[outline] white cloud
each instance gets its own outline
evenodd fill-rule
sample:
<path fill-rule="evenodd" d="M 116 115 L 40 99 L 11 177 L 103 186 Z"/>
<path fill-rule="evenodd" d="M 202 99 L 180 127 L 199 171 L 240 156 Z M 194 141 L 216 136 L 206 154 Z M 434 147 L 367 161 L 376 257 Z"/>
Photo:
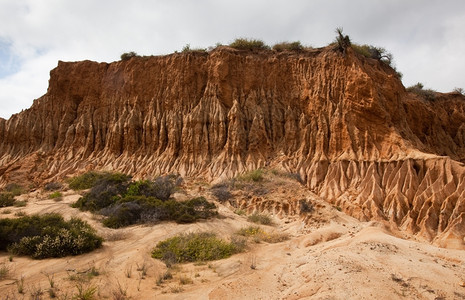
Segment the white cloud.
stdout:
<path fill-rule="evenodd" d="M 324 46 L 333 40 L 335 27 L 342 26 L 355 42 L 372 44 L 384 47 L 393 53 L 398 68 L 404 75 L 404 83 L 408 85 L 421 81 L 428 87 L 442 91 L 449 91 L 454 87 L 465 87 L 464 76 L 460 73 L 465 67 L 465 38 L 463 32 L 465 25 L 465 0 L 394 0 L 390 1 L 372 0 L 312 0 L 257 0 L 253 1 L 239 0 L 234 1 L 220 0 L 159 0 L 155 1 L 143 0 L 124 1 L 120 0 L 83 0 L 79 1 L 63 0 L 0 0 L 0 41 L 9 42 L 10 55 L 0 55 L 0 66 L 8 65 L 5 57 L 14 58 L 15 66 L 1 71 L 14 73 L 0 78 L 0 117 L 8 117 L 13 113 L 30 106 L 33 100 L 46 92 L 50 70 L 56 66 L 58 60 L 74 61 L 87 59 L 110 62 L 118 59 L 121 53 L 131 50 L 143 55 L 171 53 L 189 43 L 193 47 L 207 47 L 219 43 L 228 43 L 237 37 L 261 38 L 270 44 L 287 40 L 299 40 L 305 45 Z"/>

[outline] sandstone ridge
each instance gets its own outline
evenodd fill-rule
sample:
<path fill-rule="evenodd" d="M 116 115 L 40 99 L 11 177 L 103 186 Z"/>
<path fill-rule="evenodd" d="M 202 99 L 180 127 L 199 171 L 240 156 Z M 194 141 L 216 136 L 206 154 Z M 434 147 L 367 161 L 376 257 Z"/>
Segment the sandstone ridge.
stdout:
<path fill-rule="evenodd" d="M 239 51 L 224 46 L 207 53 L 193 52 L 156 57 L 134 57 L 129 60 L 110 63 L 83 62 L 59 62 L 58 67 L 51 71 L 48 91 L 28 109 L 6 120 L 0 119 L 0 184 L 29 181 L 41 183 L 90 169 L 123 171 L 143 178 L 171 172 L 217 180 L 264 166 L 271 166 L 298 173 L 310 189 L 322 198 L 361 220 L 379 219 L 441 246 L 464 248 L 465 222 L 465 97 L 457 93 L 444 94 L 436 93 L 434 101 L 428 101 L 415 94 L 407 92 L 393 69 L 379 61 L 362 57 L 350 49 L 344 54 L 328 48 L 297 52 Z"/>

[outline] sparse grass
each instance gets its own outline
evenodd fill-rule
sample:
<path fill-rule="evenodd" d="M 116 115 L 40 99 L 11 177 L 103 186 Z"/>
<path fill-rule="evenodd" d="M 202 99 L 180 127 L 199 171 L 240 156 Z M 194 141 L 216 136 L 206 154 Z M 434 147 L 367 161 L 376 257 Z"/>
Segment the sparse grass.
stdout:
<path fill-rule="evenodd" d="M 193 284 L 193 280 L 190 278 L 186 276 L 183 275 L 179 277 L 179 282 L 181 285 L 192 284 Z"/>
<path fill-rule="evenodd" d="M 61 183 L 57 182 L 49 182 L 51 183 L 47 183 L 44 187 L 44 190 L 49 191 L 55 191 L 59 190 L 63 188 L 63 185 Z"/>
<path fill-rule="evenodd" d="M 2 212 L 2 214 L 10 214 L 12 212 L 11 209 L 4 209 Z"/>
<path fill-rule="evenodd" d="M 233 212 L 236 214 L 240 216 L 246 215 L 246 211 L 242 209 L 237 209 Z"/>
<path fill-rule="evenodd" d="M 158 286 L 162 285 L 165 281 L 173 279 L 173 276 L 169 269 L 167 271 L 160 275 L 158 277 L 156 282 L 157 286 Z"/>
<path fill-rule="evenodd" d="M 147 266 L 146 262 L 143 262 L 140 267 L 139 264 L 136 263 L 136 267 L 137 267 L 136 269 L 139 273 L 140 274 L 140 278 L 144 279 L 147 274 L 148 268 L 148 264 Z"/>
<path fill-rule="evenodd" d="M 229 44 L 229 48 L 230 47 L 241 50 L 267 50 L 271 48 L 267 45 L 261 40 L 257 39 L 238 38 L 233 41 L 233 42 Z"/>
<path fill-rule="evenodd" d="M 125 275 L 127 278 L 131 278 L 132 274 L 132 265 L 131 265 L 125 269 Z"/>
<path fill-rule="evenodd" d="M 184 291 L 185 290 L 181 287 L 183 286 L 174 286 L 170 288 L 170 292 L 173 293 L 180 293 Z"/>
<path fill-rule="evenodd" d="M 273 225 L 273 222 L 270 216 L 263 214 L 255 213 L 249 216 L 248 215 L 247 221 L 263 225 Z"/>
<path fill-rule="evenodd" d="M 41 272 L 47 277 L 48 283 L 49 281 L 50 288 L 54 288 L 55 286 L 54 274 L 50 274 L 46 272 Z"/>
<path fill-rule="evenodd" d="M 264 177 L 264 173 L 263 169 L 257 169 L 252 171 L 251 171 L 244 174 L 238 177 L 237 179 L 241 181 L 246 181 L 251 182 L 251 181 L 255 182 L 259 182 L 263 181 Z"/>
<path fill-rule="evenodd" d="M 23 211 L 19 211 L 14 214 L 16 217 L 23 217 L 27 216 L 27 213 Z"/>
<path fill-rule="evenodd" d="M 15 281 L 15 285 L 16 283 L 17 290 L 19 294 L 24 294 L 24 276 L 20 276 L 20 278 L 16 280 Z"/>
<path fill-rule="evenodd" d="M 14 206 L 17 207 L 25 207 L 27 205 L 27 201 L 23 200 L 17 200 L 14 202 Z"/>
<path fill-rule="evenodd" d="M 247 227 L 241 228 L 237 233 L 237 234 L 248 238 L 252 238 L 256 243 L 263 241 L 269 243 L 277 243 L 285 241 L 289 239 L 289 235 L 285 233 L 276 233 L 278 232 L 269 233 L 264 230 L 258 226 L 249 226 Z"/>
<path fill-rule="evenodd" d="M 204 232 L 202 233 L 193 233 L 178 235 L 163 241 L 159 242 L 152 252 L 152 257 L 163 261 L 168 265 L 187 262 L 210 261 L 226 258 L 239 251 L 234 244 L 223 240 L 216 237 L 215 233 Z"/>
<path fill-rule="evenodd" d="M 127 287 L 125 287 L 123 288 L 119 282 L 118 280 L 117 282 L 117 288 L 112 290 L 113 299 L 116 300 L 124 300 L 129 299 L 128 295 L 127 294 Z"/>
<path fill-rule="evenodd" d="M 8 277 L 8 276 L 10 272 L 10 267 L 5 263 L 1 263 L 0 266 L 0 280 L 2 280 Z"/>
<path fill-rule="evenodd" d="M 18 196 L 27 192 L 27 190 L 22 186 L 18 184 L 14 183 L 9 183 L 11 184 L 6 185 L 4 189 L 7 193 L 11 193 L 14 196 Z"/>
<path fill-rule="evenodd" d="M 30 287 L 30 292 L 31 298 L 29 299 L 34 300 L 40 300 L 42 298 L 43 292 L 40 286 L 36 286 L 34 285 Z"/>
<path fill-rule="evenodd" d="M 79 283 L 76 285 L 77 293 L 78 294 L 73 295 L 72 299 L 75 300 L 90 300 L 95 299 L 95 292 L 96 294 L 98 288 L 94 286 L 90 285 L 85 287 L 83 283 Z"/>

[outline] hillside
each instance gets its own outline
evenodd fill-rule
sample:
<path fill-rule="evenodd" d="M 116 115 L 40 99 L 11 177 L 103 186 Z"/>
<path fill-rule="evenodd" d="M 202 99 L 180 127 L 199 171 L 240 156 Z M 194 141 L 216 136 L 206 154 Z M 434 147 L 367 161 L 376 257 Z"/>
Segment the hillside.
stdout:
<path fill-rule="evenodd" d="M 129 60 L 110 63 L 83 62 L 59 62 L 57 68 L 51 71 L 48 91 L 28 109 L 5 120 L 0 120 L 0 186 L 11 182 L 41 184 L 91 169 L 120 171 L 144 178 L 169 173 L 178 173 L 185 177 L 219 181 L 253 169 L 268 166 L 298 174 L 308 189 L 332 205 L 362 221 L 377 220 L 424 240 L 443 247 L 465 249 L 465 97 L 459 94 L 436 94 L 433 102 L 406 91 L 394 70 L 380 61 L 363 57 L 350 49 L 344 54 L 330 47 L 296 52 L 240 51 L 223 46 L 210 52 L 188 52 L 155 57 L 134 57 Z"/>

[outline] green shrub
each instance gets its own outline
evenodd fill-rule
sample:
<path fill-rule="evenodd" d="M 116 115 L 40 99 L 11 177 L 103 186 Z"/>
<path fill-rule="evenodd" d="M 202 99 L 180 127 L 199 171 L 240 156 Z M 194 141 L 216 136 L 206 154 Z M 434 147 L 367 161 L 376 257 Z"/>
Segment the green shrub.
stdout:
<path fill-rule="evenodd" d="M 71 189 L 76 190 L 83 190 L 91 188 L 95 185 L 97 181 L 103 177 L 105 173 L 102 173 L 91 171 L 72 178 L 68 180 L 69 186 Z"/>
<path fill-rule="evenodd" d="M 2 207 L 13 206 L 15 202 L 14 196 L 12 193 L 8 192 L 3 192 L 1 193 L 0 194 L 0 207 Z"/>
<path fill-rule="evenodd" d="M 137 196 L 128 196 L 118 201 L 117 203 L 101 210 L 100 213 L 108 217 L 103 222 L 104 225 L 111 228 L 118 228 L 139 223 L 157 223 L 163 221 L 174 221 L 178 223 L 190 223 L 195 222 L 200 219 L 207 219 L 217 214 L 216 207 L 213 203 L 209 202 L 203 197 L 194 198 L 186 201 L 177 201 L 173 199 L 162 201 L 153 197 Z"/>
<path fill-rule="evenodd" d="M 128 52 L 121 54 L 120 59 L 121 57 L 121 60 L 125 61 L 138 56 L 136 52 L 132 51 L 130 52 Z"/>
<path fill-rule="evenodd" d="M 93 229 L 85 222 L 79 219 L 73 218 L 69 221 L 64 221 L 63 217 L 57 214 L 49 214 L 41 216 L 36 215 L 30 216 L 25 216 L 15 219 L 0 219 L 0 250 L 8 250 L 13 253 L 19 255 L 27 255 L 36 258 L 61 257 L 69 255 L 76 255 L 88 252 L 100 247 L 102 243 L 102 238 L 98 237 Z"/>
<path fill-rule="evenodd" d="M 284 51 L 298 51 L 303 50 L 304 47 L 302 45 L 300 41 L 297 41 L 293 42 L 283 42 L 275 44 L 272 48 L 274 50 L 279 52 Z"/>
<path fill-rule="evenodd" d="M 262 40 L 254 39 L 238 38 L 233 41 L 233 42 L 229 44 L 229 48 L 230 47 L 241 50 L 267 50 L 271 48 L 265 44 Z"/>
<path fill-rule="evenodd" d="M 215 185 L 211 188 L 211 192 L 212 194 L 218 201 L 223 202 L 224 202 L 232 198 L 233 198 L 233 196 L 229 190 L 229 186 L 226 184 L 217 184 L 219 185 Z"/>
<path fill-rule="evenodd" d="M 337 45 L 337 49 L 342 52 L 345 52 L 347 48 L 351 46 L 351 41 L 349 36 L 343 34 L 343 29 L 342 27 L 338 27 L 337 29 L 336 27 L 336 32 L 337 36 L 336 37 L 335 44 Z"/>
<path fill-rule="evenodd" d="M 6 185 L 4 189 L 7 192 L 13 194 L 13 196 L 18 196 L 22 194 L 26 193 L 26 192 L 25 188 L 18 184 L 14 183 L 9 183 L 11 184 Z"/>
<path fill-rule="evenodd" d="M 289 235 L 285 233 L 269 233 L 257 226 L 249 226 L 247 227 L 242 228 L 236 233 L 239 235 L 249 238 L 253 238 L 254 241 L 258 243 L 258 242 L 263 241 L 270 243 L 278 243 L 289 239 Z"/>
<path fill-rule="evenodd" d="M 73 205 L 73 207 L 101 214 L 108 217 L 102 222 L 106 227 L 117 228 L 139 223 L 156 223 L 171 220 L 180 223 L 189 223 L 194 222 L 200 219 L 207 219 L 217 214 L 215 204 L 208 202 L 204 197 L 195 198 L 187 201 L 179 202 L 170 198 L 180 180 L 175 176 L 161 176 L 152 181 L 146 180 L 129 182 L 130 177 L 122 174 L 108 174 L 97 180 L 93 187 Z"/>
<path fill-rule="evenodd" d="M 351 46 L 354 51 L 368 58 L 376 59 L 381 61 L 391 66 L 392 64 L 393 59 L 393 55 L 386 50 L 385 48 L 372 46 L 373 45 L 360 45 L 352 43 Z"/>
<path fill-rule="evenodd" d="M 416 94 L 425 100 L 429 101 L 433 101 L 436 100 L 436 91 L 435 91 L 431 89 L 424 89 L 424 87 L 422 83 L 418 82 L 418 83 L 414 85 L 407 88 L 406 90 L 409 92 Z"/>
<path fill-rule="evenodd" d="M 159 242 L 152 252 L 152 257 L 154 258 L 163 260 L 166 264 L 178 263 L 208 261 L 226 258 L 239 251 L 234 244 L 223 240 L 216 237 L 215 233 L 190 233 L 176 236 L 163 241 Z"/>
<path fill-rule="evenodd" d="M 82 210 L 87 210 L 94 212 L 111 205 L 118 201 L 121 196 L 125 194 L 131 177 L 127 175 L 119 173 L 104 173 L 96 175 L 98 176 L 93 183 L 91 190 L 78 200 L 73 206 Z"/>
<path fill-rule="evenodd" d="M 272 225 L 273 223 L 273 222 L 270 216 L 267 215 L 254 213 L 247 218 L 248 221 L 251 222 L 264 225 Z"/>
<path fill-rule="evenodd" d="M 244 181 L 249 181 L 258 182 L 263 181 L 264 177 L 264 171 L 261 169 L 257 169 L 255 170 L 254 170 L 244 174 L 243 175 L 238 177 L 239 180 Z"/>
<path fill-rule="evenodd" d="M 54 192 L 49 195 L 50 200 L 51 199 L 61 198 L 63 196 L 61 192 L 57 191 Z"/>

